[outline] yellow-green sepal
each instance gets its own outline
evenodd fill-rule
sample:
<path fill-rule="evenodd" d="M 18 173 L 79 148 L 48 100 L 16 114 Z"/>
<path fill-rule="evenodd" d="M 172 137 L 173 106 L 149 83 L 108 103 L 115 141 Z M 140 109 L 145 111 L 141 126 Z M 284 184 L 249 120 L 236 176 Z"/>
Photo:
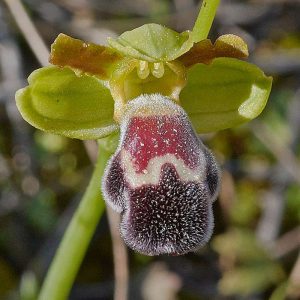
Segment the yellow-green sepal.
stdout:
<path fill-rule="evenodd" d="M 109 90 L 102 81 L 86 75 L 78 76 L 70 69 L 51 66 L 39 69 L 33 72 L 28 78 L 29 86 L 17 91 L 16 96 L 17 107 L 25 120 L 36 128 L 49 132 L 62 135 L 68 137 L 82 139 L 98 139 L 108 135 L 118 130 L 118 125 L 113 121 L 114 106 L 114 102 Z"/>
<path fill-rule="evenodd" d="M 156 62 L 163 61 L 161 62 L 171 61 L 186 53 L 193 45 L 193 41 L 191 36 L 191 32 L 187 31 L 180 33 L 158 24 L 147 24 L 130 31 L 125 32 L 116 39 L 111 38 L 108 40 L 110 47 L 122 54 L 122 55 L 150 62 Z"/>
<path fill-rule="evenodd" d="M 188 78 L 186 87 L 181 91 L 180 98 L 181 104 L 188 114 L 195 128 L 198 133 L 203 133 L 215 131 L 233 127 L 251 120 L 258 116 L 262 111 L 266 104 L 271 90 L 272 78 L 267 76 L 256 66 L 247 62 L 232 58 L 216 58 L 209 65 L 203 64 L 197 64 L 188 69 Z"/>

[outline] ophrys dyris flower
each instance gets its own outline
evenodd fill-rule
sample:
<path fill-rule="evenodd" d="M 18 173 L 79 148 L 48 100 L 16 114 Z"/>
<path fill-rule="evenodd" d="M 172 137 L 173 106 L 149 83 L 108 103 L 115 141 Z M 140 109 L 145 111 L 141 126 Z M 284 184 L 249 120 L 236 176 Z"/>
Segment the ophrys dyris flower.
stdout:
<path fill-rule="evenodd" d="M 213 226 L 212 203 L 217 194 L 219 178 L 216 163 L 211 153 L 202 143 L 196 134 L 226 129 L 248 121 L 260 114 L 266 103 L 271 87 L 271 79 L 255 66 L 242 60 L 248 56 L 247 44 L 240 38 L 230 34 L 221 36 L 213 43 L 208 39 L 194 40 L 192 31 L 179 33 L 159 24 L 147 24 L 123 34 L 116 39 L 109 39 L 109 47 L 85 42 L 60 34 L 52 45 L 50 61 L 53 65 L 34 71 L 29 78 L 29 86 L 16 92 L 17 105 L 25 120 L 40 129 L 69 137 L 83 139 L 97 139 L 101 143 L 121 131 L 118 148 L 108 164 L 102 183 L 104 199 L 117 211 L 122 213 L 121 233 L 125 241 L 131 248 L 148 255 L 167 253 L 182 254 L 196 249 L 207 242 L 211 235 Z"/>
<path fill-rule="evenodd" d="M 121 121 L 121 135 L 118 148 L 108 164 L 103 180 L 103 191 L 106 202 L 117 211 L 122 213 L 121 233 L 126 243 L 133 249 L 144 254 L 155 255 L 166 253 L 171 254 L 182 254 L 194 250 L 207 242 L 211 235 L 213 227 L 212 205 L 217 193 L 219 178 L 217 165 L 213 156 L 196 135 L 186 114 L 182 108 L 167 98 L 157 94 L 143 95 L 130 102 Z"/>

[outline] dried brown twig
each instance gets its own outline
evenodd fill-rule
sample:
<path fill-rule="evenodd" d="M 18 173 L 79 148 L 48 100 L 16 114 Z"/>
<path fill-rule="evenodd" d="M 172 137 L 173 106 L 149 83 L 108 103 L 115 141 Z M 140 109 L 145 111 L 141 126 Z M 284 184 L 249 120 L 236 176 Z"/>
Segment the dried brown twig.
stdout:
<path fill-rule="evenodd" d="M 48 65 L 49 51 L 23 6 L 20 0 L 4 0 L 27 43 L 28 43 L 34 54 L 42 66 Z M 115 265 L 115 291 L 114 300 L 126 300 L 128 291 L 128 274 L 127 249 L 120 237 L 118 230 L 117 217 L 110 212 L 108 212 L 108 216 L 112 238 L 114 263 Z M 92 162 L 95 162 L 95 147 L 89 143 L 83 143 Z"/>
<path fill-rule="evenodd" d="M 296 249 L 300 248 L 300 226 L 297 227 L 284 234 L 275 241 L 273 246 L 272 248 L 272 252 L 276 258 L 279 258 L 287 254 Z"/>
<path fill-rule="evenodd" d="M 107 207 L 107 214 L 111 236 L 112 241 L 112 245 L 114 264 L 115 285 L 114 292 L 114 300 L 126 300 L 128 295 L 128 283 L 129 279 L 128 262 L 127 249 L 122 239 L 121 238 L 119 230 L 120 216 L 119 214 L 114 212 L 110 207 Z M 97 157 L 97 153 L 94 152 L 97 150 L 96 144 L 91 141 L 86 141 L 84 144 L 91 161 L 95 162 L 95 158 Z"/>
<path fill-rule="evenodd" d="M 114 260 L 115 287 L 114 288 L 114 300 L 126 300 L 128 297 L 128 282 L 129 278 L 127 249 L 120 235 L 119 228 L 120 219 L 120 215 L 112 210 L 110 207 L 107 207 L 107 213 L 111 235 L 112 241 L 113 252 Z"/>
<path fill-rule="evenodd" d="M 4 0 L 8 7 L 15 21 L 31 49 L 42 66 L 48 65 L 49 50 L 40 36 L 38 32 L 33 23 L 26 12 L 20 0 Z"/>
<path fill-rule="evenodd" d="M 295 263 L 290 276 L 289 279 L 289 284 L 287 290 L 287 295 L 292 299 L 299 299 L 300 295 L 300 251 L 297 259 Z"/>

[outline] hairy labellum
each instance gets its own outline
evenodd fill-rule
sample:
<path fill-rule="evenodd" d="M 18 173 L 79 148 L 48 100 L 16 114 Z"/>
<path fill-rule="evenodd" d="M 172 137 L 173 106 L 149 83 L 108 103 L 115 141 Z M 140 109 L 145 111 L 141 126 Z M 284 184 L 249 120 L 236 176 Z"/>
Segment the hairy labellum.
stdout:
<path fill-rule="evenodd" d="M 167 98 L 157 94 L 143 95 L 130 102 L 121 124 L 121 135 L 118 149 L 109 162 L 104 175 L 102 185 L 105 201 L 117 211 L 122 213 L 121 233 L 127 245 L 137 251 L 147 255 L 172 254 L 182 254 L 195 250 L 206 243 L 212 234 L 213 224 L 212 203 L 217 194 L 219 178 L 218 168 L 213 156 L 196 135 L 183 109 Z"/>

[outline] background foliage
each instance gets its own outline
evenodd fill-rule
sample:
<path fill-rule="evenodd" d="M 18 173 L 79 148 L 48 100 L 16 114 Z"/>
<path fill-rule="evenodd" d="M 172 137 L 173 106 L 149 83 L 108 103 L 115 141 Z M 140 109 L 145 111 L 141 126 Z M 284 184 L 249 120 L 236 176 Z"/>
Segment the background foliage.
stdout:
<path fill-rule="evenodd" d="M 274 77 L 273 88 L 269 102 L 262 116 L 253 122 L 233 129 L 203 136 L 203 140 L 214 152 L 223 169 L 222 191 L 214 206 L 215 220 L 215 230 L 211 242 L 197 253 L 179 257 L 145 257 L 129 250 L 131 280 L 130 285 L 130 299 L 231 299 L 300 299 L 300 260 L 299 256 L 300 234 L 300 143 L 300 3 L 296 0 L 254 0 L 250 1 L 222 0 L 210 37 L 214 40 L 217 36 L 227 33 L 238 34 L 246 40 L 250 49 L 250 60 L 258 65 L 269 75 Z M 0 299 L 19 299 L 19 285 L 22 278 L 23 299 L 30 299 L 30 289 L 43 278 L 64 230 L 91 175 L 91 165 L 82 142 L 44 133 L 33 128 L 23 121 L 15 107 L 14 94 L 17 89 L 26 85 L 26 78 L 39 64 L 20 33 L 6 6 L 1 1 L 0 6 Z M 99 44 L 104 43 L 106 38 L 146 23 L 154 22 L 164 24 L 178 31 L 192 28 L 198 9 L 198 1 L 188 0 L 144 0 L 140 1 L 124 0 L 53 1 L 23 0 L 24 5 L 48 46 L 60 32 Z M 70 299 L 111 299 L 113 292 L 113 270 L 112 251 L 107 221 L 105 215 L 101 221 L 76 280 Z M 34 271 L 34 277 L 28 270 Z M 89 147 L 94 150 L 92 142 Z"/>

